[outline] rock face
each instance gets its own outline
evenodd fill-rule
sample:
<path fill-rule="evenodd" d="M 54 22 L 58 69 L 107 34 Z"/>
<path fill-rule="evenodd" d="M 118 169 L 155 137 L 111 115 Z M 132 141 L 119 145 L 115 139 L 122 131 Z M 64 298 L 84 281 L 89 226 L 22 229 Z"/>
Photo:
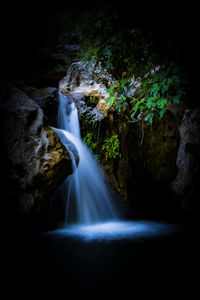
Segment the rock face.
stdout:
<path fill-rule="evenodd" d="M 180 198 L 181 203 L 184 210 L 190 212 L 194 214 L 199 214 L 199 210 L 200 180 L 200 108 L 196 108 L 194 109 L 188 109 L 185 111 L 180 129 L 180 134 L 181 140 L 178 152 L 177 161 L 178 173 L 172 185 L 172 187 L 175 192 Z"/>
<path fill-rule="evenodd" d="M 58 88 L 48 87 L 46 88 L 36 89 L 33 91 L 29 93 L 29 97 L 37 103 L 43 111 L 45 117 L 44 121 L 49 125 L 56 127 L 57 123 L 58 102 Z"/>
<path fill-rule="evenodd" d="M 8 174 L 8 194 L 12 193 L 12 199 L 15 198 L 18 203 L 18 208 L 21 216 L 28 214 L 31 211 L 36 211 L 40 210 L 44 203 L 56 189 L 72 171 L 71 159 L 67 151 L 53 130 L 49 127 L 43 127 L 43 110 L 23 92 L 13 87 L 9 87 L 4 96 L 4 102 L 1 108 L 4 116 L 2 123 L 3 142 L 6 154 L 9 167 L 6 166 Z M 73 145 L 74 153 L 78 164 L 78 153 Z"/>
<path fill-rule="evenodd" d="M 120 197 L 120 203 L 127 207 L 134 205 L 132 209 L 136 211 L 136 204 L 139 208 L 148 207 L 148 214 L 151 207 L 160 208 L 164 210 L 163 206 L 167 203 L 171 206 L 169 198 L 172 196 L 169 187 L 177 173 L 176 158 L 180 140 L 178 128 L 179 124 L 176 117 L 168 110 L 161 121 L 156 120 L 152 126 L 143 124 L 144 136 L 142 130 L 142 122 L 131 123 L 126 112 L 118 114 L 116 111 L 109 111 L 107 116 L 95 122 L 91 122 L 90 118 L 85 118 L 83 111 L 87 110 L 84 98 L 82 98 L 83 104 L 76 104 L 82 107 L 79 109 L 80 113 L 80 119 L 83 138 L 88 132 L 92 133 L 93 143 L 97 142 L 98 147 L 93 151 L 100 156 L 101 164 L 111 184 L 118 193 Z M 110 137 L 117 134 L 120 144 L 120 156 L 106 160 L 105 153 L 102 149 L 106 136 Z M 165 195 L 161 192 L 165 189 Z"/>
<path fill-rule="evenodd" d="M 68 99 L 71 99 L 75 104 L 79 112 L 80 121 L 81 120 L 87 118 L 88 122 L 94 124 L 97 122 L 99 122 L 105 118 L 105 115 L 100 112 L 96 107 L 90 107 L 86 102 L 85 96 L 81 94 L 68 94 Z"/>
<path fill-rule="evenodd" d="M 152 178 L 158 182 L 169 183 L 175 178 L 177 172 L 176 161 L 177 153 L 180 139 L 178 129 L 178 123 L 175 116 L 169 111 L 167 111 L 161 120 L 155 120 L 152 126 L 145 124 L 142 131 L 142 123 L 141 121 L 136 124 L 134 123 L 131 124 L 133 140 L 132 160 L 137 164 L 143 165 L 146 171 L 150 174 Z"/>
<path fill-rule="evenodd" d="M 106 100 L 110 95 L 106 92 L 107 86 L 102 81 L 106 82 L 109 85 L 114 83 L 113 77 L 99 66 L 95 68 L 93 66 L 86 68 L 82 63 L 78 62 L 72 64 L 68 70 L 66 77 L 60 81 L 59 85 L 59 89 L 65 93 L 78 94 L 82 94 L 88 96 L 97 97 L 99 100 L 97 107 L 100 111 L 102 113 L 106 115 L 108 110 L 110 107 L 106 104 Z"/>

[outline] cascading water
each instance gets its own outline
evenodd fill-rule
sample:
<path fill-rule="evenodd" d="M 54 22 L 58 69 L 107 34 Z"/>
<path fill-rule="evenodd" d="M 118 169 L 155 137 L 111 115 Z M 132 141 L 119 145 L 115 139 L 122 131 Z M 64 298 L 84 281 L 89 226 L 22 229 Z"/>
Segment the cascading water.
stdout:
<path fill-rule="evenodd" d="M 99 165 L 91 152 L 81 140 L 78 113 L 75 105 L 66 94 L 65 96 L 59 91 L 59 100 L 58 123 L 59 129 L 54 128 L 55 131 L 67 148 L 66 138 L 74 144 L 79 154 L 79 163 L 77 168 L 73 153 L 69 152 L 71 156 L 73 168 L 73 174 L 68 177 L 64 183 L 62 188 L 66 198 L 66 226 L 68 223 L 85 224 L 91 224 L 117 219 L 117 213 L 113 203 L 112 202 L 112 198 L 108 189 L 105 177 Z"/>
<path fill-rule="evenodd" d="M 70 99 L 67 95 L 63 95 L 60 91 L 59 99 L 58 125 L 60 129 L 53 128 L 67 149 L 72 159 L 73 174 L 67 177 L 62 187 L 63 197 L 66 203 L 66 213 L 65 228 L 48 233 L 51 235 L 71 237 L 75 236 L 80 238 L 85 241 L 89 241 L 94 239 L 107 240 L 127 238 L 143 238 L 166 234 L 170 234 L 176 231 L 176 227 L 156 222 L 132 221 L 126 221 L 118 219 L 117 213 L 107 186 L 105 177 L 100 167 L 90 151 L 85 144 L 81 140 L 79 124 L 78 113 L 74 103 Z M 69 139 L 75 146 L 79 155 L 79 163 L 76 167 L 76 160 L 69 146 Z"/>

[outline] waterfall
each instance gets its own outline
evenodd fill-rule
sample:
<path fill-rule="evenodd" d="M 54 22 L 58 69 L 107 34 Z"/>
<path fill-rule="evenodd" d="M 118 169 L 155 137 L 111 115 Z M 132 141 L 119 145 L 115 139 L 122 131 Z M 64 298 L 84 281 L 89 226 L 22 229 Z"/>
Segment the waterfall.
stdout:
<path fill-rule="evenodd" d="M 72 160 L 73 174 L 67 177 L 62 187 L 62 192 L 64 199 L 66 202 L 66 214 L 65 225 L 70 223 L 79 224 L 91 224 L 113 220 L 117 219 L 117 213 L 114 205 L 112 199 L 106 179 L 101 168 L 93 155 L 86 145 L 82 142 L 81 138 L 78 114 L 78 112 L 74 102 L 66 95 L 59 92 L 58 126 L 60 129 L 53 128 L 56 133 L 61 139 L 63 144 L 68 148 L 67 143 L 67 139 L 71 141 L 75 146 L 79 155 L 79 163 L 76 167 L 76 162 L 72 152 L 68 149 L 70 155 Z"/>

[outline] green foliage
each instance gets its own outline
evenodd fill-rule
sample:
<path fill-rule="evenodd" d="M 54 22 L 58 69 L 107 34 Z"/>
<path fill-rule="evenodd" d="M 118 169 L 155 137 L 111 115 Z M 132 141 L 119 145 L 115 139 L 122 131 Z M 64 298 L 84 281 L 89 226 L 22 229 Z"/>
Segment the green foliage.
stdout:
<path fill-rule="evenodd" d="M 114 104 L 117 111 L 120 112 L 122 111 L 120 110 L 125 110 L 125 109 L 127 105 L 127 98 L 125 94 L 126 91 L 127 93 L 128 87 L 128 79 L 124 78 L 120 79 L 121 80 L 116 81 L 116 84 L 112 84 L 109 89 L 107 89 L 108 94 L 109 92 L 109 97 L 106 102 L 106 104 L 112 105 Z"/>
<path fill-rule="evenodd" d="M 142 22 L 143 18 L 140 18 L 131 11 L 126 10 L 123 3 L 112 5 L 108 1 L 104 1 L 98 4 L 94 14 L 91 8 L 80 16 L 76 23 L 76 27 L 74 31 L 74 35 L 78 40 L 82 50 L 80 58 L 88 67 L 99 63 L 111 73 L 117 82 L 109 87 L 106 83 L 108 95 L 107 104 L 113 106 L 119 113 L 129 107 L 131 111 L 131 118 L 136 118 L 140 115 L 143 120 L 151 124 L 155 118 L 161 119 L 167 110 L 167 105 L 169 101 L 177 105 L 185 95 L 182 70 L 178 69 L 177 50 L 176 52 L 175 43 L 166 43 L 164 38 L 162 44 L 156 34 L 151 29 L 151 27 L 144 29 Z M 130 88 L 129 83 L 133 75 L 142 84 L 132 99 L 127 98 L 127 91 Z M 157 65 L 163 66 L 160 71 L 146 77 L 145 75 Z M 104 84 L 104 78 L 101 79 Z"/>
<path fill-rule="evenodd" d="M 105 78 L 101 78 L 97 81 L 100 83 L 104 84 L 104 87 L 105 85 L 108 89 L 109 81 Z"/>
<path fill-rule="evenodd" d="M 148 76 L 143 79 L 140 87 L 136 93 L 135 96 L 130 99 L 127 99 L 126 94 L 127 90 L 130 88 L 129 79 L 123 77 L 115 83 L 117 84 L 112 84 L 107 91 L 109 93 L 109 97 L 106 103 L 110 105 L 115 107 L 118 112 L 124 111 L 130 102 L 131 108 L 131 119 L 139 115 L 143 117 L 144 121 L 152 123 L 154 118 L 162 119 L 167 109 L 168 100 L 175 104 L 178 104 L 185 94 L 184 85 L 184 81 L 181 77 L 181 72 L 179 68 L 175 68 L 171 67 L 164 67 L 158 72 Z"/>
<path fill-rule="evenodd" d="M 186 94 L 182 85 L 183 81 L 180 78 L 180 71 L 178 68 L 172 69 L 169 67 L 167 68 L 163 68 L 156 74 L 147 78 L 143 81 L 141 86 L 139 90 L 134 97 L 130 101 L 132 107 L 131 110 L 131 118 L 135 117 L 135 116 L 140 114 L 146 122 L 152 123 L 154 118 L 162 119 L 162 118 L 165 113 L 167 109 L 167 105 L 170 100 L 175 104 L 180 103 L 181 98 Z"/>
<path fill-rule="evenodd" d="M 83 140 L 85 143 L 90 149 L 92 151 L 97 147 L 97 143 L 95 142 L 94 141 L 93 133 L 92 132 L 88 132 L 84 138 L 83 136 Z"/>
<path fill-rule="evenodd" d="M 118 136 L 119 135 L 113 135 L 110 137 L 105 138 L 104 143 L 102 146 L 102 150 L 105 152 L 106 160 L 113 158 L 120 157 L 121 157 L 120 150 L 120 142 Z"/>
<path fill-rule="evenodd" d="M 96 107 L 96 106 L 98 103 L 99 99 L 95 97 L 89 96 L 90 97 L 86 97 L 86 101 L 88 105 L 88 106 L 92 107 Z"/>
<path fill-rule="evenodd" d="M 93 64 L 95 65 L 101 62 L 102 66 L 106 68 L 108 71 L 113 72 L 116 78 L 119 79 L 124 75 L 122 75 L 125 71 L 128 77 L 132 74 L 134 69 L 134 74 L 148 71 L 149 67 L 148 59 L 151 52 L 151 42 L 147 34 L 145 34 L 145 39 L 141 30 L 137 27 L 133 33 L 132 27 L 134 22 L 132 18 L 127 18 L 126 21 L 127 26 L 124 26 L 124 20 L 122 11 L 124 7 L 111 6 L 110 4 L 106 2 L 98 8 L 95 12 L 91 10 L 82 14 L 77 21 L 74 30 L 74 37 L 79 39 L 78 40 L 82 50 L 80 59 L 89 67 Z"/>

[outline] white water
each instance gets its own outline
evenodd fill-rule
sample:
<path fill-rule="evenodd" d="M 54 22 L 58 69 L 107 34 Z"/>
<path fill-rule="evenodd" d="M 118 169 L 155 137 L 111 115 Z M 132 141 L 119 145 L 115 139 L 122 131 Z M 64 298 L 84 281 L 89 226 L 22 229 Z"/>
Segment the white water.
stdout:
<path fill-rule="evenodd" d="M 69 98 L 61 93 L 59 93 L 58 127 L 62 129 L 54 129 L 56 133 L 57 133 L 68 150 L 68 145 L 65 137 L 75 145 L 79 155 L 79 163 L 77 168 L 73 153 L 69 151 L 72 159 L 73 167 L 73 174 L 67 178 L 62 188 L 66 203 L 66 219 L 65 221 L 66 225 L 70 223 L 87 225 L 117 219 L 117 213 L 110 194 L 106 181 L 106 179 L 99 165 L 91 152 L 85 144 L 81 141 L 78 114 L 74 102 L 70 102 Z"/>

